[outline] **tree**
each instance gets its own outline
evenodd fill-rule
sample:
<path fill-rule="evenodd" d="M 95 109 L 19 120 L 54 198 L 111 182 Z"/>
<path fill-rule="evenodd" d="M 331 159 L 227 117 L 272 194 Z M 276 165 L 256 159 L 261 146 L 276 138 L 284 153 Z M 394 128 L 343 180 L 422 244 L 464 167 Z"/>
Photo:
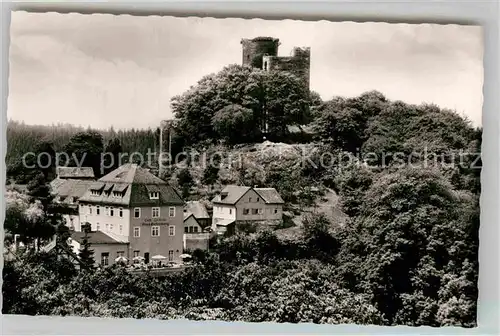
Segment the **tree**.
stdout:
<path fill-rule="evenodd" d="M 207 184 L 205 185 L 211 186 L 217 182 L 218 178 L 219 171 L 219 167 L 209 163 L 205 169 L 203 174 L 202 183 Z"/>
<path fill-rule="evenodd" d="M 36 170 L 42 172 L 46 180 L 51 180 L 55 175 L 56 160 L 54 147 L 52 142 L 42 141 L 37 144 L 35 151 L 39 159 Z"/>
<path fill-rule="evenodd" d="M 104 151 L 103 170 L 103 176 L 114 170 L 120 166 L 120 155 L 123 151 L 119 138 L 114 138 L 109 140 Z"/>
<path fill-rule="evenodd" d="M 464 260 L 477 260 L 477 244 L 467 238 L 476 236 L 477 226 L 472 218 L 473 209 L 477 209 L 474 201 L 467 195 L 462 196 L 455 191 L 447 179 L 436 169 L 419 169 L 408 167 L 382 174 L 370 187 L 366 193 L 359 216 L 355 218 L 343 245 L 351 252 L 339 258 L 346 268 L 356 269 L 359 276 L 358 289 L 372 294 L 373 304 L 381 311 L 390 323 L 418 325 L 439 325 L 436 314 L 442 300 L 441 296 L 448 277 L 458 277 L 464 274 Z M 477 300 L 477 293 L 469 292 L 462 297 L 470 305 Z M 476 319 L 474 315 L 469 314 L 462 319 L 465 324 Z"/>
<path fill-rule="evenodd" d="M 78 133 L 72 137 L 65 147 L 64 150 L 70 157 L 69 165 L 75 167 L 92 167 L 96 177 L 102 176 L 101 167 L 101 155 L 103 152 L 103 138 L 101 134 L 95 131 L 88 130 L 90 131 Z"/>
<path fill-rule="evenodd" d="M 91 228 L 90 223 L 84 223 L 82 226 L 82 230 L 84 234 L 82 240 L 81 246 L 79 252 L 79 256 L 81 265 L 86 269 L 93 269 L 95 265 L 95 261 L 93 256 L 95 252 L 91 249 L 91 245 L 89 241 L 89 235 Z"/>
<path fill-rule="evenodd" d="M 318 138 L 331 141 L 333 145 L 343 150 L 353 153 L 358 153 L 367 138 L 367 130 L 370 125 L 372 119 L 381 113 L 386 107 L 388 103 L 385 97 L 380 93 L 376 91 L 372 91 L 364 93 L 358 97 L 346 99 L 341 97 L 337 97 L 327 102 L 316 108 L 314 127 Z"/>
<path fill-rule="evenodd" d="M 181 185 L 183 199 L 189 197 L 190 191 L 190 189 L 194 183 L 194 181 L 188 169 L 185 168 L 180 171 L 177 176 L 180 187 Z"/>
<path fill-rule="evenodd" d="M 250 108 L 245 108 L 240 105 L 232 104 L 233 105 L 228 105 L 216 112 L 212 119 L 212 123 L 217 134 L 231 144 L 246 142 L 258 139 L 258 135 L 260 131 L 258 123 L 254 118 L 253 112 Z"/>
<path fill-rule="evenodd" d="M 205 140 L 215 140 L 218 136 L 215 125 L 221 130 L 227 130 L 227 116 L 230 110 L 238 110 L 238 123 L 249 123 L 252 127 L 247 130 L 249 135 L 262 132 L 267 124 L 270 137 L 278 137 L 287 133 L 286 125 L 299 124 L 306 122 L 309 117 L 309 111 L 310 97 L 298 78 L 285 72 L 277 71 L 270 72 L 237 65 L 231 65 L 223 68 L 220 72 L 203 77 L 197 84 L 181 95 L 172 98 L 172 109 L 178 121 L 176 130 L 184 139 L 192 144 Z M 249 117 L 249 110 L 252 110 L 253 117 Z M 218 117 L 213 120 L 218 111 Z M 226 107 L 236 105 L 237 107 Z"/>

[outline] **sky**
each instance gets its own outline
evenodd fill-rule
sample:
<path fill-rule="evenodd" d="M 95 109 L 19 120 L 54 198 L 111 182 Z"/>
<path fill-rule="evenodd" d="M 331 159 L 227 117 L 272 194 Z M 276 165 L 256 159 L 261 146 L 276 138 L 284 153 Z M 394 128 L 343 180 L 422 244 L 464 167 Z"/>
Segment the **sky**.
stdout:
<path fill-rule="evenodd" d="M 280 39 L 279 55 L 288 56 L 294 46 L 311 48 L 310 90 L 318 92 L 325 101 L 335 96 L 353 97 L 370 90 L 378 90 L 391 100 L 400 100 L 410 103 L 433 103 L 445 108 L 450 108 L 467 117 L 476 125 L 481 126 L 483 73 L 483 30 L 477 26 L 422 24 L 403 24 L 281 20 L 243 19 L 186 18 L 97 14 L 89 15 L 75 14 L 13 12 L 11 22 L 8 118 L 31 124 L 47 124 L 68 123 L 96 128 L 139 128 L 156 127 L 160 121 L 171 117 L 170 99 L 176 95 L 181 94 L 205 75 L 219 71 L 227 64 L 241 64 L 241 39 L 262 36 L 272 36 Z"/>

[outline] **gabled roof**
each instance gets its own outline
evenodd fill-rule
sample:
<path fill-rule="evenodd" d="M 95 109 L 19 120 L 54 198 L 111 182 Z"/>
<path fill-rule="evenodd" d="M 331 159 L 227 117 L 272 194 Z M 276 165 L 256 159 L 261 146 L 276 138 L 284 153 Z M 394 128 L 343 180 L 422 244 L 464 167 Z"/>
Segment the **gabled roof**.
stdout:
<path fill-rule="evenodd" d="M 226 187 L 222 190 L 221 194 L 216 196 L 212 201 L 212 203 L 233 205 L 237 203 L 249 190 L 253 190 L 263 199 L 265 203 L 270 204 L 283 204 L 284 201 L 279 194 L 275 188 L 253 188 L 245 186 L 237 186 L 231 185 Z"/>
<path fill-rule="evenodd" d="M 57 167 L 56 169 L 56 173 L 58 177 L 63 178 L 95 178 L 94 174 L 93 169 L 92 167 Z"/>
<path fill-rule="evenodd" d="M 124 244 L 124 242 L 119 241 L 112 238 L 112 237 L 101 231 L 93 231 L 88 233 L 88 242 L 91 244 Z M 71 234 L 71 238 L 81 244 L 83 242 L 83 238 L 86 234 L 83 232 L 72 232 Z"/>
<path fill-rule="evenodd" d="M 75 198 L 76 201 L 83 196 L 87 191 L 91 184 L 94 183 L 92 180 L 64 179 L 57 178 L 50 182 L 51 192 L 58 197 L 62 198 L 61 202 L 74 202 L 71 198 Z"/>
<path fill-rule="evenodd" d="M 216 196 L 212 201 L 213 203 L 226 204 L 232 205 L 238 202 L 239 199 L 246 193 L 251 189 L 251 187 L 243 186 L 227 185 L 221 192 L 221 194 Z"/>
<path fill-rule="evenodd" d="M 80 199 L 81 202 L 114 204 L 127 206 L 170 205 L 183 205 L 184 202 L 177 191 L 166 182 L 155 176 L 146 169 L 140 167 L 136 164 L 125 164 L 104 176 L 92 184 L 87 192 Z M 150 192 L 159 192 L 159 199 L 149 199 Z M 115 195 L 114 190 L 123 193 L 123 195 Z M 100 195 L 95 195 L 92 191 L 100 191 Z"/>
<path fill-rule="evenodd" d="M 207 228 L 205 227 L 209 227 L 212 225 L 209 223 L 203 224 L 198 221 L 196 217 L 195 217 L 193 213 L 189 212 L 185 212 L 184 215 L 184 220 L 182 221 L 186 222 L 191 216 L 195 220 L 198 225 L 199 226 L 203 229 Z"/>
<path fill-rule="evenodd" d="M 261 196 L 264 201 L 268 204 L 282 204 L 285 202 L 284 201 L 275 188 L 253 188 L 256 193 L 260 196 Z"/>
<path fill-rule="evenodd" d="M 199 201 L 187 201 L 185 205 L 185 209 L 187 213 L 191 213 L 198 219 L 209 219 L 210 217 L 206 208 L 204 204 Z"/>
<path fill-rule="evenodd" d="M 157 185 L 160 184 L 167 184 L 167 183 L 151 173 L 148 170 L 138 166 L 137 164 L 128 163 L 121 166 L 99 179 L 99 181 L 104 182 L 117 183 L 115 182 L 129 183 Z"/>

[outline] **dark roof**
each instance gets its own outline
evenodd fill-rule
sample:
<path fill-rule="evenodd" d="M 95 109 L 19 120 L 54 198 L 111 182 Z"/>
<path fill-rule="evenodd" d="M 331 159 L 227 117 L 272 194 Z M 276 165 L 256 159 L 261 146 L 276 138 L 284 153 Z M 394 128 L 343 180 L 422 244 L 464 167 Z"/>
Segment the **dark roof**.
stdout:
<path fill-rule="evenodd" d="M 94 182 L 90 180 L 64 179 L 56 178 L 50 183 L 51 189 L 53 194 L 63 199 L 59 201 L 72 203 L 74 200 L 70 198 L 75 198 L 76 201 L 83 196 L 86 192 L 90 186 Z"/>
<path fill-rule="evenodd" d="M 212 201 L 213 203 L 226 204 L 234 204 L 247 192 L 251 189 L 251 187 L 243 186 L 227 185 L 221 192 L 221 194 L 216 196 Z"/>
<path fill-rule="evenodd" d="M 63 178 L 94 178 L 94 174 L 93 169 L 92 167 L 57 167 L 56 169 L 56 173 L 58 177 Z"/>
<path fill-rule="evenodd" d="M 184 202 L 177 191 L 166 182 L 155 176 L 146 169 L 140 167 L 136 164 L 125 164 L 101 178 L 92 184 L 88 191 L 81 197 L 80 202 L 111 204 L 130 206 L 165 205 L 183 205 Z M 149 194 L 152 192 L 159 192 L 159 199 L 150 199 Z M 102 192 L 98 195 L 93 195 L 91 190 L 97 190 Z M 123 196 L 116 196 L 113 191 L 123 192 Z"/>
<path fill-rule="evenodd" d="M 99 179 L 99 181 L 104 182 L 108 182 L 115 183 L 119 182 L 126 183 L 149 184 L 154 185 L 163 184 L 167 184 L 167 183 L 151 173 L 149 170 L 143 168 L 135 164 L 128 163 L 123 165 Z"/>
<path fill-rule="evenodd" d="M 211 223 L 203 222 L 198 221 L 196 217 L 195 217 L 193 213 L 189 212 L 185 212 L 184 215 L 184 222 L 191 217 L 193 217 L 197 224 L 203 229 L 204 229 L 211 226 Z"/>
<path fill-rule="evenodd" d="M 261 196 L 264 201 L 269 204 L 282 204 L 285 202 L 284 201 L 275 188 L 253 188 L 256 193 Z"/>
<path fill-rule="evenodd" d="M 252 189 L 260 196 L 261 196 L 265 203 L 270 204 L 283 204 L 284 201 L 279 194 L 275 188 L 253 188 L 245 186 L 237 186 L 231 185 L 227 186 L 222 190 L 221 195 L 217 195 L 212 201 L 212 203 L 225 204 L 232 205 L 237 203 L 241 197 L 243 197 L 248 191 Z"/>
<path fill-rule="evenodd" d="M 93 231 L 88 233 L 88 242 L 91 244 L 126 244 L 126 243 L 118 241 L 112 238 L 112 237 L 101 231 Z M 71 235 L 71 239 L 75 240 L 81 244 L 83 242 L 83 238 L 86 234 L 83 232 L 72 232 Z"/>
<path fill-rule="evenodd" d="M 191 213 L 198 219 L 205 219 L 210 218 L 210 217 L 206 208 L 204 204 L 199 201 L 187 201 L 185 205 L 185 209 L 187 213 Z"/>

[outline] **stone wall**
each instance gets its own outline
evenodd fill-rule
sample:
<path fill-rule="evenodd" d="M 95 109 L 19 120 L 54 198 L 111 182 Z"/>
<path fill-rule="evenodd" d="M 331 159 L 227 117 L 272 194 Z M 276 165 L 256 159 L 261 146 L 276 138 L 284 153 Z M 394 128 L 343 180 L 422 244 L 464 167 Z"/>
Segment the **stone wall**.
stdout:
<path fill-rule="evenodd" d="M 242 64 L 254 67 L 262 70 L 262 57 L 265 55 L 276 56 L 278 53 L 279 39 L 268 37 L 259 37 L 252 39 L 242 39 L 241 42 L 243 50 L 242 55 Z"/>

